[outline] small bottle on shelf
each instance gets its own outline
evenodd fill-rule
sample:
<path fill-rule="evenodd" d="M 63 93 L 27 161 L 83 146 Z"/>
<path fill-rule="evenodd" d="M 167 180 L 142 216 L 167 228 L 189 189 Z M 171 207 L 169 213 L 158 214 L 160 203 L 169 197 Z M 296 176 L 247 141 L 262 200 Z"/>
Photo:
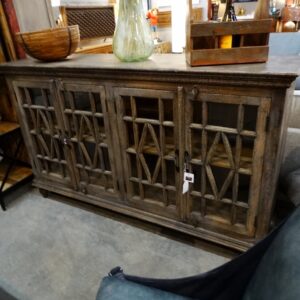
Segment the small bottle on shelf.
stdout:
<path fill-rule="evenodd" d="M 219 5 L 219 1 L 217 0 L 215 0 L 211 2 L 211 20 L 213 21 L 217 21 L 218 19 Z"/>
<path fill-rule="evenodd" d="M 224 13 L 222 20 L 222 22 L 228 22 L 237 21 L 237 20 L 233 4 L 232 5 L 232 0 L 226 0 L 225 12 Z M 232 48 L 233 44 L 235 45 L 236 44 L 235 42 L 236 36 L 234 40 L 232 35 L 223 35 L 225 36 L 220 36 L 219 41 L 219 47 L 222 48 Z"/>
<path fill-rule="evenodd" d="M 225 11 L 222 19 L 222 23 L 223 22 L 238 21 L 237 20 L 234 7 L 232 3 L 232 0 L 226 0 L 226 1 Z"/>

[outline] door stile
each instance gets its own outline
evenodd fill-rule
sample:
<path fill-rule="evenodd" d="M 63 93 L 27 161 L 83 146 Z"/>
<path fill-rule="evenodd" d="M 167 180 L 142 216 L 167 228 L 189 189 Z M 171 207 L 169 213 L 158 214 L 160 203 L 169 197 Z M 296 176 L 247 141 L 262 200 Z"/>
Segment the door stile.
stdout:
<path fill-rule="evenodd" d="M 53 83 L 53 88 L 55 92 L 56 96 L 56 98 L 55 96 L 56 101 L 54 101 L 55 110 L 57 113 L 57 120 L 60 126 L 61 135 L 60 138 L 61 143 L 62 143 L 66 159 L 68 163 L 68 166 L 70 170 L 70 175 L 74 191 L 79 189 L 78 182 L 78 175 L 75 168 L 74 167 L 75 162 L 73 145 L 69 142 L 69 138 L 67 134 L 68 131 L 63 112 L 63 109 L 62 104 L 64 100 L 61 96 L 61 90 L 63 87 L 62 81 L 58 80 L 54 80 Z"/>
<path fill-rule="evenodd" d="M 249 202 L 249 209 L 246 227 L 248 231 L 249 235 L 253 236 L 255 234 L 256 228 L 255 220 L 258 213 L 258 205 L 260 198 L 262 173 L 265 149 L 266 135 L 266 125 L 269 114 L 271 102 L 270 98 L 262 98 L 261 103 L 258 108 L 258 114 L 256 126 L 256 131 L 257 135 L 255 140 L 253 157 L 253 161 L 252 172 L 253 172 L 250 189 Z"/>
<path fill-rule="evenodd" d="M 177 179 L 177 204 L 179 211 L 181 220 L 186 220 L 187 216 L 187 195 L 182 193 L 183 186 L 183 182 L 185 157 L 185 145 L 184 122 L 185 116 L 184 109 L 185 105 L 184 100 L 184 90 L 181 86 L 177 88 L 177 99 L 178 97 L 177 106 L 174 102 L 174 108 L 175 122 L 173 123 L 177 124 L 177 131 L 175 126 L 175 136 L 178 139 L 174 141 L 177 146 L 179 158 L 178 156 L 178 167 L 179 167 Z"/>

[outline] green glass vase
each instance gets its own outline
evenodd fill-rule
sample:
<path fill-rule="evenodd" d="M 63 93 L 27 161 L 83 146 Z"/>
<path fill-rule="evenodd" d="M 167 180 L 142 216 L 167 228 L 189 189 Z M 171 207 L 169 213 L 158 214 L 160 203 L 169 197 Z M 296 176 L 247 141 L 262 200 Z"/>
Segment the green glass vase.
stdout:
<path fill-rule="evenodd" d="M 147 20 L 143 7 L 142 0 L 120 0 L 119 5 L 118 20 L 113 39 L 113 53 L 122 61 L 130 62 L 146 60 L 152 53 L 154 48 L 154 43 L 151 35 L 150 26 Z"/>

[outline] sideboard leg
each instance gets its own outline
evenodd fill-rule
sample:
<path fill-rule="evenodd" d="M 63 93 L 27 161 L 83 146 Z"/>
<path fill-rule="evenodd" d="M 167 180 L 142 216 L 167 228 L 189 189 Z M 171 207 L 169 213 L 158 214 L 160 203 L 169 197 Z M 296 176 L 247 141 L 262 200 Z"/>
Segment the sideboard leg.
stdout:
<path fill-rule="evenodd" d="M 0 194 L 0 204 L 3 211 L 7 210 L 6 209 L 6 206 L 4 201 L 4 197 Z"/>
<path fill-rule="evenodd" d="M 49 194 L 49 191 L 45 190 L 46 189 L 39 188 L 39 191 L 41 195 L 45 198 L 48 198 Z"/>

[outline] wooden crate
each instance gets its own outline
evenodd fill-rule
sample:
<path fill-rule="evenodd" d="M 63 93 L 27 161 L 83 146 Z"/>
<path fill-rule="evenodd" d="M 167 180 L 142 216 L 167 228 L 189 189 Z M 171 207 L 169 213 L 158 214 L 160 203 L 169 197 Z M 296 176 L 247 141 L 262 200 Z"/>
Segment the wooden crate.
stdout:
<path fill-rule="evenodd" d="M 269 48 L 268 44 L 269 40 L 269 34 L 273 29 L 272 19 L 254 20 L 230 22 L 194 22 L 193 18 L 188 17 L 187 24 L 187 32 L 186 55 L 187 62 L 192 66 L 231 64 L 244 63 L 263 62 L 267 61 L 268 57 Z M 220 36 L 232 35 L 232 48 L 219 48 Z"/>

